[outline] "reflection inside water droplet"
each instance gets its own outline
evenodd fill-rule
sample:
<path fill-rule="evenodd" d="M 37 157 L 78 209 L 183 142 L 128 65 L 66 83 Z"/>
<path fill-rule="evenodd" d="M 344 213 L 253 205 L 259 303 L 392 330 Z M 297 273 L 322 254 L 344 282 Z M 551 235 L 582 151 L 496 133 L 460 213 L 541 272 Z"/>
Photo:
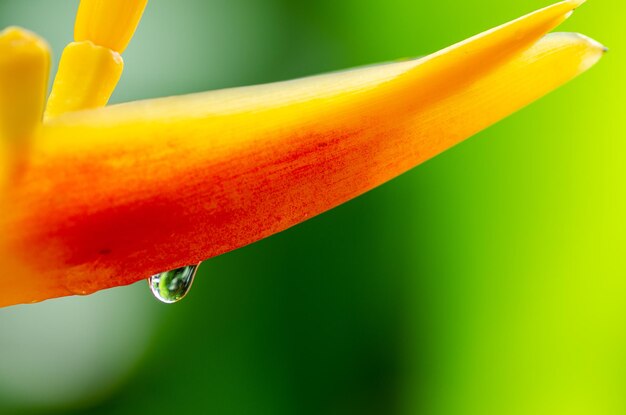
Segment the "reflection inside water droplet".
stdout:
<path fill-rule="evenodd" d="M 190 265 L 151 276 L 148 280 L 148 283 L 152 292 L 157 299 L 165 303 L 174 303 L 182 299 L 188 292 L 193 282 L 199 264 L 197 265 Z"/>

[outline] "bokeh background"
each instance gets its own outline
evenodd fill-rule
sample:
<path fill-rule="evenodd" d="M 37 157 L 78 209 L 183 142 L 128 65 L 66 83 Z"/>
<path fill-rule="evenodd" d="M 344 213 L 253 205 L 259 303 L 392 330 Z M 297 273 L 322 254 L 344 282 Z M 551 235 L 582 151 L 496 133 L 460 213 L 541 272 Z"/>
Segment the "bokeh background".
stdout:
<path fill-rule="evenodd" d="M 145 282 L 96 294 L 0 309 L 0 414 L 114 413 L 315 414 L 456 414 L 615 415 L 626 413 L 626 130 L 624 110 L 626 59 L 625 3 L 615 0 L 594 0 L 585 5 L 560 29 L 584 32 L 611 47 L 611 52 L 591 71 L 533 105 L 393 181 L 349 203 L 271 238 L 204 263 L 189 296 L 179 304 L 163 305 L 152 298 Z M 503 1 L 345 0 L 294 1 L 290 0 L 151 0 L 135 38 L 124 56 L 127 68 L 112 101 L 116 102 L 286 79 L 392 59 L 424 55 L 547 4 L 546 0 Z M 57 57 L 70 39 L 77 0 L 0 0 L 0 27 L 17 23 L 48 38 Z"/>

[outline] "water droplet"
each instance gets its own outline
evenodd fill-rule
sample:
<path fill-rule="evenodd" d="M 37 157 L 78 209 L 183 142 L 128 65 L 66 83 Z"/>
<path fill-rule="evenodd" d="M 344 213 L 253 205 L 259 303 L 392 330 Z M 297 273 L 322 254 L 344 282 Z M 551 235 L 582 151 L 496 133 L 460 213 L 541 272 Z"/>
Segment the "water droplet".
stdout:
<path fill-rule="evenodd" d="M 157 299 L 165 303 L 174 303 L 181 300 L 188 292 L 193 282 L 199 264 L 186 266 L 158 274 L 152 276 L 148 279 L 148 283 L 152 292 Z"/>

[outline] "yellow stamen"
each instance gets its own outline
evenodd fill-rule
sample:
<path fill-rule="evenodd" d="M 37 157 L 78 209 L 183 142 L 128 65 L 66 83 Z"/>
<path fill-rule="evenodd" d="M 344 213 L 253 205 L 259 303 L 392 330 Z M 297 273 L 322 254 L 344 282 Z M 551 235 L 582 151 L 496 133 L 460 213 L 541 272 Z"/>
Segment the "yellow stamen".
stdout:
<path fill-rule="evenodd" d="M 120 78 L 123 70 L 123 61 L 120 54 L 108 48 L 95 45 L 88 41 L 70 43 L 64 50 L 46 111 L 46 117 L 53 117 L 68 112 L 105 106 L 108 101 Z"/>
<path fill-rule="evenodd" d="M 0 185 L 4 185 L 9 181 L 15 179 L 22 170 L 27 159 L 28 147 L 41 126 L 42 115 L 45 101 L 50 65 L 50 51 L 46 42 L 34 34 L 17 27 L 10 27 L 0 33 Z"/>
<path fill-rule="evenodd" d="M 105 106 L 113 92 L 121 76 L 123 69 L 123 62 L 120 55 L 127 46 L 135 31 L 148 0 L 82 0 L 77 13 L 75 28 L 75 42 L 69 44 L 64 50 L 46 111 L 46 117 L 53 117 L 69 112 Z"/>
<path fill-rule="evenodd" d="M 120 53 L 124 51 L 135 31 L 147 4 L 147 0 L 81 0 L 77 15 L 74 36 L 76 41 L 90 40 L 96 44 L 109 48 Z"/>

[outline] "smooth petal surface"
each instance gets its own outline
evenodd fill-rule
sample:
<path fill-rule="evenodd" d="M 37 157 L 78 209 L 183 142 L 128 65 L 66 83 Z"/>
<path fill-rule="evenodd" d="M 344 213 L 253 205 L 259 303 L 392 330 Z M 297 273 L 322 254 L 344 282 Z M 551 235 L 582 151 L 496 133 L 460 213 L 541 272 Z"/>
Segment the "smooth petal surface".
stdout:
<path fill-rule="evenodd" d="M 74 33 L 75 41 L 91 41 L 96 44 L 120 53 L 124 51 L 131 39 L 138 25 L 147 4 L 148 0 L 81 0 L 77 15 Z"/>
<path fill-rule="evenodd" d="M 16 27 L 11 27 L 0 32 L 0 209 L 2 209 L 5 187 L 16 179 L 26 166 L 28 153 L 33 137 L 38 134 L 41 123 L 50 66 L 50 51 L 46 42 L 32 33 Z"/>
<path fill-rule="evenodd" d="M 357 196 L 423 162 L 522 107 L 583 72 L 599 59 L 605 49 L 587 38 L 572 34 L 553 34 L 535 43 L 544 33 L 562 21 L 578 3 L 568 0 L 423 59 L 379 66 L 276 84 L 132 103 L 60 116 L 47 123 L 32 156 L 31 167 L 21 186 L 11 196 L 0 242 L 0 258 L 7 258 L 0 271 L 0 283 L 13 289 L 0 293 L 0 306 L 84 293 L 131 283 L 153 274 L 197 262 L 250 243 L 294 225 Z"/>
<path fill-rule="evenodd" d="M 106 105 L 122 74 L 124 64 L 121 56 L 110 49 L 96 45 L 88 41 L 70 43 L 64 50 L 52 90 L 48 102 L 45 114 L 47 118 L 57 116 L 64 113 L 85 109 L 98 108 Z"/>

